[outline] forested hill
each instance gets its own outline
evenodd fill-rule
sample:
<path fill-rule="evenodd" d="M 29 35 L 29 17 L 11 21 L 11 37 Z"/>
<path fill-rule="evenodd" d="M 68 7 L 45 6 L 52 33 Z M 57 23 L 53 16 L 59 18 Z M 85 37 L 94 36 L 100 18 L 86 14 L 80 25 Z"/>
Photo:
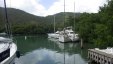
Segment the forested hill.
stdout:
<path fill-rule="evenodd" d="M 44 17 L 33 15 L 31 14 L 18 9 L 11 8 L 7 8 L 8 12 L 8 16 L 10 21 L 13 23 L 23 23 L 36 22 L 48 22 L 46 23 L 50 22 L 53 22 L 53 16 L 55 15 L 51 15 Z M 61 13 L 55 14 L 56 18 L 56 22 L 63 22 L 64 18 L 64 14 L 62 11 Z M 4 8 L 1 8 L 0 6 L 0 17 L 2 20 L 1 16 L 4 16 L 5 14 L 4 15 L 5 11 L 4 13 Z M 73 16 L 73 13 L 67 12 L 66 15 L 66 17 Z M 74 14 L 77 16 L 78 16 L 81 14 L 79 13 Z"/>
<path fill-rule="evenodd" d="M 35 31 L 36 29 L 35 33 L 43 33 L 52 32 L 53 30 L 53 23 L 54 15 L 51 15 L 44 17 L 33 15 L 24 11 L 17 9 L 11 8 L 7 8 L 9 20 L 12 26 L 13 33 L 26 33 L 26 30 L 28 32 L 31 30 L 28 28 L 32 28 L 30 29 L 34 28 Z M 61 24 L 63 24 L 64 18 L 64 13 L 62 12 L 60 13 L 55 14 L 56 20 L 56 28 L 60 28 L 60 26 L 64 26 Z M 4 29 L 4 26 L 5 22 L 4 24 L 5 19 L 4 8 L 1 8 L 0 6 L 0 31 L 1 33 Z M 65 16 L 67 17 L 65 18 L 72 17 L 75 15 L 72 13 L 66 12 Z M 76 13 L 75 16 L 80 16 L 80 13 Z M 29 33 L 33 33 L 35 32 L 31 32 Z"/>
<path fill-rule="evenodd" d="M 23 23 L 36 22 L 42 22 L 44 17 L 36 16 L 23 11 L 18 9 L 11 8 L 7 8 L 9 20 L 13 23 Z M 4 15 L 5 11 L 4 13 L 4 8 L 1 8 L 0 6 L 0 11 L 1 17 L 2 15 L 4 18 L 5 13 Z"/>
<path fill-rule="evenodd" d="M 57 22 L 63 22 L 64 20 L 64 12 L 60 12 L 62 13 L 53 14 L 55 15 L 50 15 L 45 17 L 47 22 L 53 22 L 53 18 L 54 20 L 53 16 L 55 16 L 56 23 Z M 66 12 L 65 15 L 66 19 L 68 19 L 70 17 L 74 17 L 74 14 L 71 12 Z M 75 13 L 75 17 L 77 17 L 81 15 L 81 13 Z"/>

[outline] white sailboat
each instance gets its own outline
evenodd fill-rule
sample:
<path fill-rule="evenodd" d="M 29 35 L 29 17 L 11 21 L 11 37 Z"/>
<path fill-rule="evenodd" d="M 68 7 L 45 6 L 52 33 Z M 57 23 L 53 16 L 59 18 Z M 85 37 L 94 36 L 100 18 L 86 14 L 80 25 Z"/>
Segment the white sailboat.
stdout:
<path fill-rule="evenodd" d="M 58 39 L 59 37 L 59 35 L 60 31 L 58 31 L 54 33 L 48 33 L 48 38 L 53 38 Z"/>
<path fill-rule="evenodd" d="M 74 32 L 75 30 L 75 12 L 74 15 L 74 31 L 72 32 L 71 36 L 71 40 L 74 41 L 78 41 L 79 39 L 79 35 L 78 34 Z M 75 1 L 74 3 L 74 13 L 75 11 Z M 72 31 L 72 28 L 71 29 Z"/>
<path fill-rule="evenodd" d="M 64 28 L 63 31 L 60 32 L 59 39 L 60 42 L 67 42 L 71 41 L 71 40 L 66 32 L 66 29 Z M 64 26 L 65 28 L 65 0 L 64 1 Z"/>
<path fill-rule="evenodd" d="M 78 34 L 75 34 L 73 30 L 72 31 L 72 27 L 67 27 L 64 29 L 65 30 L 61 32 L 59 36 L 59 41 L 62 42 L 69 42 L 78 41 L 79 39 Z"/>
<path fill-rule="evenodd" d="M 67 27 L 66 29 L 66 33 L 73 43 L 73 41 L 78 41 L 79 39 L 78 34 L 75 33 L 72 29 L 72 27 Z"/>
<path fill-rule="evenodd" d="M 14 62 L 14 60 L 16 56 L 17 47 L 15 43 L 14 43 L 12 39 L 1 37 L 0 38 L 0 64 L 13 64 Z"/>
<path fill-rule="evenodd" d="M 72 30 L 72 27 L 66 27 L 66 28 L 64 28 L 64 30 L 60 33 L 60 35 L 59 35 L 59 40 L 60 42 L 78 41 L 79 40 L 78 34 L 75 34 L 74 31 Z M 65 14 L 65 0 L 64 0 L 64 14 Z M 64 15 L 64 25 L 65 25 L 65 15 Z M 74 7 L 74 10 L 75 10 L 75 7 Z M 74 17 L 75 17 L 75 14 L 74 14 Z M 74 21 L 76 20 L 74 19 Z M 75 5 L 74 6 L 75 6 Z M 75 26 L 74 26 L 75 27 Z"/>
<path fill-rule="evenodd" d="M 57 31 L 55 30 L 55 16 L 54 16 L 54 33 L 48 33 L 48 38 L 55 38 L 55 39 L 58 39 L 59 38 L 59 33 L 60 33 L 60 31 Z M 56 32 L 55 32 L 56 31 Z"/>
<path fill-rule="evenodd" d="M 9 25 L 7 13 L 6 5 L 6 1 L 4 0 L 5 12 L 6 16 L 5 14 L 6 20 L 6 24 L 7 34 L 9 38 L 1 37 L 0 38 L 0 64 L 14 64 L 14 60 L 16 56 L 17 46 L 13 41 L 11 37 L 10 25 Z"/>
<path fill-rule="evenodd" d="M 71 40 L 68 35 L 65 28 L 64 29 L 64 30 L 60 32 L 59 39 L 60 42 L 67 42 L 71 41 Z"/>

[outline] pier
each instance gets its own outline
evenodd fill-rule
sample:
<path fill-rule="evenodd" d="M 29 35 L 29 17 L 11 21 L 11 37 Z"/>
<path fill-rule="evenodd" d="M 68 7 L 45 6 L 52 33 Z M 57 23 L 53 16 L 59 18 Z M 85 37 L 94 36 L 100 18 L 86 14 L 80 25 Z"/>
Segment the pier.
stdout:
<path fill-rule="evenodd" d="M 113 48 L 109 48 L 100 50 L 101 49 L 96 48 L 94 49 L 88 49 L 88 57 L 91 62 L 94 62 L 98 64 L 113 64 Z"/>

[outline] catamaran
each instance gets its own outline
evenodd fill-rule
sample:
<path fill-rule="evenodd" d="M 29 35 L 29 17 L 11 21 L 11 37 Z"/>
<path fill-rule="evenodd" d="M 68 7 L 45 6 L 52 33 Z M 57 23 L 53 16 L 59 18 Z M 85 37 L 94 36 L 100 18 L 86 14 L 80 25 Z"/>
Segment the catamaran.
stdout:
<path fill-rule="evenodd" d="M 73 42 L 73 41 L 78 41 L 79 40 L 78 34 L 75 34 L 74 31 L 73 31 L 71 26 L 69 27 L 64 28 L 62 32 L 61 31 L 59 36 L 59 40 L 60 42 L 69 42 L 72 41 Z M 64 0 L 64 14 L 65 14 L 65 0 Z M 65 15 L 64 15 L 64 27 L 65 27 Z M 74 18 L 75 18 L 75 14 L 74 14 Z M 74 22 L 75 22 L 75 19 L 74 19 Z M 74 6 L 75 6 L 75 5 Z M 74 7 L 75 8 L 75 7 Z M 75 24 L 75 23 L 74 23 Z M 75 27 L 75 26 L 74 27 Z"/>
<path fill-rule="evenodd" d="M 7 36 L 9 37 L 2 37 L 1 35 L 0 40 L 0 64 L 14 64 L 14 60 L 16 56 L 17 50 L 17 46 L 13 41 L 11 34 L 10 27 L 8 20 L 7 12 L 6 5 L 6 1 L 4 0 L 5 12 L 6 24 Z"/>
<path fill-rule="evenodd" d="M 75 34 L 73 30 L 72 31 L 72 27 L 68 27 L 64 28 L 64 30 L 60 33 L 59 37 L 59 41 L 62 42 L 69 42 L 78 41 L 79 39 L 78 34 Z"/>
<path fill-rule="evenodd" d="M 78 34 L 75 34 L 73 30 L 72 31 L 72 27 L 67 27 L 65 31 L 68 36 L 71 40 L 71 41 L 75 41 L 79 40 Z"/>

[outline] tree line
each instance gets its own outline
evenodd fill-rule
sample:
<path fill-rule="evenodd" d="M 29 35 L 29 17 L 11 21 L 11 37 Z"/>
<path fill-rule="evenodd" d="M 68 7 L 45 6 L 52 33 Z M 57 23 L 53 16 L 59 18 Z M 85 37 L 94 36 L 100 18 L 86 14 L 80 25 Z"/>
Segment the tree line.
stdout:
<path fill-rule="evenodd" d="M 102 7 L 101 6 L 98 13 L 84 13 L 79 16 L 80 17 L 75 17 L 75 21 L 74 22 L 74 18 L 70 17 L 69 16 L 67 24 L 69 25 L 73 25 L 73 22 L 75 26 L 74 29 L 75 27 L 75 32 L 79 33 L 79 35 L 83 40 L 84 42 L 89 43 L 95 44 L 97 47 L 103 48 L 107 46 L 113 46 L 113 0 L 110 0 L 109 2 Z"/>

